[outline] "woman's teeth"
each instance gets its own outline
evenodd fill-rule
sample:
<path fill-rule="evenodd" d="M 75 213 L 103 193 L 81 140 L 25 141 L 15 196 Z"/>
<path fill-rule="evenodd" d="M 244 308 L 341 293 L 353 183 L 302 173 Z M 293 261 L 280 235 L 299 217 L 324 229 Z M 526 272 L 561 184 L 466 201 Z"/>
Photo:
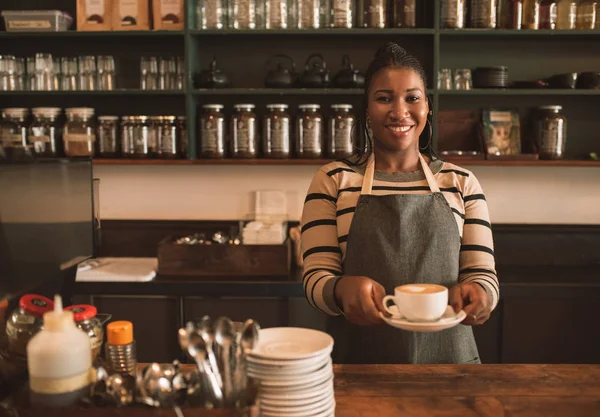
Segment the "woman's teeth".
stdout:
<path fill-rule="evenodd" d="M 409 130 L 412 126 L 388 126 L 389 129 L 395 132 L 405 132 Z"/>

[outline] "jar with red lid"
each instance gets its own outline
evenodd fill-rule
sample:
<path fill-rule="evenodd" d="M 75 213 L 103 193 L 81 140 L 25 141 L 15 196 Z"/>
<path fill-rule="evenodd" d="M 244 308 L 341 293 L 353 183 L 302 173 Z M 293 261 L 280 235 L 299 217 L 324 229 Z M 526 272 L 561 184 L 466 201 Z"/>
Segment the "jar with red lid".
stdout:
<path fill-rule="evenodd" d="M 31 338 L 43 328 L 43 314 L 54 309 L 54 302 L 45 296 L 34 294 L 26 294 L 19 299 L 19 307 L 13 311 L 6 324 L 6 331 L 8 342 L 8 352 L 25 358 L 27 356 L 26 347 Z"/>
<path fill-rule="evenodd" d="M 103 324 L 111 317 L 105 315 L 103 316 L 98 314 L 95 306 L 84 304 L 79 304 L 66 307 L 64 310 L 70 311 L 73 313 L 75 324 L 89 336 L 92 352 L 92 364 L 99 357 L 104 337 L 104 333 Z"/>

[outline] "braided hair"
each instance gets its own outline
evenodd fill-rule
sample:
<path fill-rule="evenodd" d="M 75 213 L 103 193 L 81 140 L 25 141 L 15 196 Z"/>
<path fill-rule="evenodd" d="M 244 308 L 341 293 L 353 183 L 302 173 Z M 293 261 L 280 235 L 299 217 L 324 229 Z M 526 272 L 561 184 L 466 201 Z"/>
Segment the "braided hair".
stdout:
<path fill-rule="evenodd" d="M 368 106 L 370 85 L 374 75 L 383 69 L 394 69 L 407 68 L 416 72 L 422 80 L 424 85 L 427 86 L 427 78 L 424 69 L 418 60 L 399 45 L 393 42 L 389 42 L 379 48 L 375 54 L 374 58 L 370 64 L 365 75 L 365 85 L 362 108 L 353 127 L 355 131 L 353 135 L 353 146 L 355 150 L 352 160 L 346 159 L 345 162 L 351 165 L 363 165 L 369 158 L 373 151 L 373 139 L 370 134 L 367 124 L 367 118 L 366 114 Z M 439 159 L 432 148 L 431 120 L 428 121 L 430 127 L 428 132 L 423 132 L 419 142 L 426 144 L 421 149 L 424 153 L 432 159 Z"/>

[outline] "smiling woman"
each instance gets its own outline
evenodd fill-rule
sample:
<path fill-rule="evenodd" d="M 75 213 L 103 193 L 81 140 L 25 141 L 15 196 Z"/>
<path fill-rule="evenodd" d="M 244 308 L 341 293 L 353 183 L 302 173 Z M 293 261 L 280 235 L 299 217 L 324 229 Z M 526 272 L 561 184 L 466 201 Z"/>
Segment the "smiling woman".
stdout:
<path fill-rule="evenodd" d="M 492 233 L 486 201 L 478 181 L 471 172 L 440 160 L 431 149 L 430 136 L 425 146 L 420 149 L 419 138 L 423 132 L 429 133 L 431 112 L 426 93 L 426 77 L 419 62 L 398 45 L 390 42 L 378 50 L 366 74 L 365 108 L 356 127 L 360 134 L 355 153 L 351 158 L 326 165 L 315 173 L 305 202 L 302 221 L 302 246 L 304 262 L 304 286 L 307 299 L 311 304 L 329 315 L 328 331 L 335 339 L 333 358 L 336 363 L 480 363 L 471 326 L 485 323 L 498 302 L 499 288 L 495 270 Z M 456 313 L 464 309 L 466 317 L 459 326 L 437 333 L 405 332 L 381 325 L 383 316 L 389 316 L 383 304 L 384 294 L 392 294 L 397 286 L 412 283 L 440 284 L 448 288 L 448 300 Z"/>

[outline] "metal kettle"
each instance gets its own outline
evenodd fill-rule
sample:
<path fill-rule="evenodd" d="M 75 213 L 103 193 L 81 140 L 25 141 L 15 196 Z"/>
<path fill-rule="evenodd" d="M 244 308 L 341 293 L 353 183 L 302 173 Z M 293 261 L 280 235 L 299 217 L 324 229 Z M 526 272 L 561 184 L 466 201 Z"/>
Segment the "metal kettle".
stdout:
<path fill-rule="evenodd" d="M 335 87 L 342 88 L 363 88 L 365 83 L 365 77 L 359 70 L 355 69 L 348 55 L 344 55 L 342 61 L 342 67 L 335 77 L 333 82 Z"/>
<path fill-rule="evenodd" d="M 266 88 L 288 88 L 293 87 L 296 81 L 297 77 L 295 69 L 295 64 L 292 58 L 283 54 L 277 54 L 268 59 L 265 65 L 267 72 L 264 82 Z M 285 66 L 286 62 L 289 66 Z"/>
<path fill-rule="evenodd" d="M 300 78 L 300 86 L 308 88 L 322 88 L 330 85 L 330 75 L 323 57 L 319 54 L 312 54 L 306 59 L 305 69 Z"/>
<path fill-rule="evenodd" d="M 202 71 L 196 78 L 196 84 L 198 88 L 226 88 L 229 84 L 229 80 L 226 74 L 217 68 L 217 64 L 216 57 L 214 57 L 208 69 Z"/>

